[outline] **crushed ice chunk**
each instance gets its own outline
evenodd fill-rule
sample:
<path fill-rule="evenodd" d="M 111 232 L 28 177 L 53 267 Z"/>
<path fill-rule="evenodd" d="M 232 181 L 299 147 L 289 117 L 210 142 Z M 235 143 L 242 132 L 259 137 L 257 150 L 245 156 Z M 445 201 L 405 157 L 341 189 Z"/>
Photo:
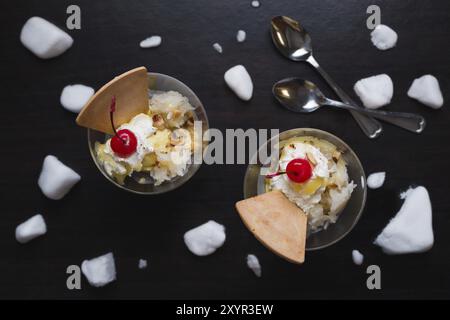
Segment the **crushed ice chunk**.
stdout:
<path fill-rule="evenodd" d="M 432 221 L 432 209 L 429 195 L 425 187 L 420 186 L 413 189 L 407 193 L 405 200 L 400 210 L 377 237 L 374 243 L 382 248 L 384 253 L 391 254 L 402 254 L 428 251 L 433 246 L 434 240 Z"/>
<path fill-rule="evenodd" d="M 60 98 L 60 102 L 63 107 L 68 110 L 75 113 L 79 113 L 84 106 L 88 101 L 94 94 L 94 89 L 90 87 L 84 85 L 78 84 L 70 85 L 65 87 L 62 91 Z"/>
<path fill-rule="evenodd" d="M 363 263 L 364 257 L 364 256 L 360 251 L 356 250 L 352 250 L 352 259 L 355 265 L 361 265 Z"/>
<path fill-rule="evenodd" d="M 139 269 L 143 269 L 147 268 L 148 264 L 146 259 L 139 259 L 138 266 Z"/>
<path fill-rule="evenodd" d="M 224 244 L 226 237 L 225 230 L 224 226 L 212 220 L 211 220 L 199 226 L 188 231 L 184 235 L 184 241 L 189 250 L 194 254 L 200 256 L 205 256 L 211 254 Z"/>
<path fill-rule="evenodd" d="M 111 252 L 104 255 L 88 260 L 84 260 L 81 265 L 81 269 L 83 273 L 88 280 L 89 284 L 95 287 L 101 287 L 115 280 L 116 280 L 116 271 L 113 253 Z"/>
<path fill-rule="evenodd" d="M 241 100 L 247 101 L 252 98 L 253 90 L 253 85 L 252 80 L 249 74 L 244 66 L 240 65 L 236 65 L 225 72 L 224 77 L 226 83 L 235 93 Z"/>
<path fill-rule="evenodd" d="M 251 6 L 255 8 L 258 8 L 260 6 L 260 2 L 256 0 L 254 0 L 251 2 Z"/>
<path fill-rule="evenodd" d="M 222 46 L 218 43 L 214 43 L 213 46 L 213 47 L 217 52 L 221 54 L 223 51 L 223 50 Z"/>
<path fill-rule="evenodd" d="M 354 88 L 355 93 L 359 96 L 365 107 L 372 109 L 376 109 L 388 104 L 389 104 L 393 95 L 393 83 L 390 77 L 386 74 L 381 74 L 379 75 L 373 76 L 366 78 L 360 80 L 355 83 Z"/>
<path fill-rule="evenodd" d="M 140 47 L 143 48 L 150 48 L 157 47 L 161 44 L 162 40 L 163 39 L 159 36 L 155 35 L 147 38 L 140 42 Z"/>
<path fill-rule="evenodd" d="M 38 180 L 38 184 L 44 195 L 51 199 L 56 200 L 62 199 L 70 190 L 81 178 L 74 170 L 65 165 L 54 156 L 49 154 L 44 160 L 42 170 Z"/>
<path fill-rule="evenodd" d="M 396 45 L 398 38 L 398 36 L 396 32 L 389 27 L 385 25 L 379 24 L 371 33 L 371 40 L 374 46 L 378 48 L 380 50 L 386 50 L 392 48 Z"/>
<path fill-rule="evenodd" d="M 73 40 L 71 36 L 50 22 L 40 17 L 31 17 L 25 23 L 21 31 L 20 40 L 24 46 L 40 58 L 47 59 L 59 56 L 72 46 Z"/>
<path fill-rule="evenodd" d="M 369 175 L 369 176 L 367 179 L 367 186 L 371 189 L 375 189 L 379 188 L 383 185 L 385 180 L 386 174 L 385 172 L 377 172 Z"/>
<path fill-rule="evenodd" d="M 444 102 L 441 90 L 438 81 L 434 76 L 430 75 L 425 75 L 421 77 L 414 80 L 412 84 L 407 93 L 408 96 L 415 99 L 424 104 L 434 109 L 442 108 Z"/>
<path fill-rule="evenodd" d="M 247 265 L 254 273 L 257 277 L 261 277 L 262 273 L 261 265 L 260 264 L 258 259 L 255 255 L 251 254 L 248 254 L 247 257 Z"/>
<path fill-rule="evenodd" d="M 400 199 L 404 200 L 410 192 L 414 189 L 413 187 L 409 187 L 408 189 L 400 193 L 399 198 L 400 196 Z"/>
<path fill-rule="evenodd" d="M 33 239 L 46 233 L 47 229 L 45 221 L 41 214 L 37 214 L 30 218 L 24 222 L 17 226 L 15 233 L 16 240 L 20 243 L 25 243 Z"/>
<path fill-rule="evenodd" d="M 238 31 L 236 35 L 236 40 L 240 43 L 244 42 L 246 39 L 246 32 L 243 30 L 238 30 Z"/>

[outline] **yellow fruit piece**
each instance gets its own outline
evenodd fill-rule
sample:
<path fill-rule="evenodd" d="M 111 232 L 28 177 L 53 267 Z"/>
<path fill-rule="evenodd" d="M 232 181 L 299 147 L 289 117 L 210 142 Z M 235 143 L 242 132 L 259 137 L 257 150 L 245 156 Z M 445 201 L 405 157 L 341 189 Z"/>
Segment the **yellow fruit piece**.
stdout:
<path fill-rule="evenodd" d="M 311 195 L 313 194 L 326 183 L 325 179 L 320 177 L 318 178 L 312 179 L 304 183 L 299 183 L 291 182 L 291 186 L 295 191 L 304 195 Z"/>
<path fill-rule="evenodd" d="M 124 183 L 124 181 L 128 174 L 125 174 L 121 175 L 117 173 L 113 173 L 113 177 L 117 182 L 118 183 L 121 185 L 125 184 Z"/>
<path fill-rule="evenodd" d="M 160 131 L 159 130 L 153 135 L 147 139 L 153 146 L 154 150 L 157 151 L 164 151 L 168 147 L 170 140 L 170 130 L 166 129 Z"/>
<path fill-rule="evenodd" d="M 147 171 L 151 170 L 152 167 L 156 165 L 157 157 L 155 153 L 150 153 L 144 156 L 142 163 L 142 170 Z"/>

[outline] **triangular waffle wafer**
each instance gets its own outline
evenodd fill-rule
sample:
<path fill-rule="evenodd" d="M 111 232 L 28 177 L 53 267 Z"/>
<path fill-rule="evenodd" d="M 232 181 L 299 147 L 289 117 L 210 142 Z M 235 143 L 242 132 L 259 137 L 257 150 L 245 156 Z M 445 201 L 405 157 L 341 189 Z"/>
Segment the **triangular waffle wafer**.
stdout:
<path fill-rule="evenodd" d="M 236 207 L 244 223 L 250 231 L 254 234 L 256 238 L 272 251 L 291 262 L 300 263 L 304 263 L 306 237 L 307 217 L 303 211 L 290 201 L 279 191 L 271 191 L 236 203 Z"/>
<path fill-rule="evenodd" d="M 114 114 L 114 125 L 117 127 L 124 123 L 129 121 L 136 115 L 140 113 L 144 113 L 148 111 L 148 76 L 146 67 L 139 67 L 118 76 L 98 90 L 95 94 L 86 104 L 79 114 L 76 120 L 78 125 L 106 133 L 113 134 L 109 116 L 111 100 L 113 96 L 116 96 L 116 110 Z"/>

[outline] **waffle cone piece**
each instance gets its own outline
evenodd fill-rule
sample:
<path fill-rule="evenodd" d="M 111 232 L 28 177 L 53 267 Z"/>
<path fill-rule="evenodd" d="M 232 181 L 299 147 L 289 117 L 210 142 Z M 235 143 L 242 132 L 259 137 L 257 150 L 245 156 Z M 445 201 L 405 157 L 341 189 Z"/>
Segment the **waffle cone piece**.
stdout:
<path fill-rule="evenodd" d="M 131 70 L 120 75 L 109 82 L 96 92 L 94 96 L 89 100 L 79 114 L 76 120 L 78 125 L 109 134 L 113 134 L 109 116 L 112 97 L 115 96 L 117 108 L 114 114 L 114 125 L 117 127 L 129 121 L 135 116 L 140 113 L 144 113 L 148 111 L 148 75 L 146 67 L 140 67 Z"/>
<path fill-rule="evenodd" d="M 276 254 L 291 262 L 300 264 L 304 262 L 305 256 L 305 249 L 307 226 L 307 216 L 303 211 L 285 197 L 281 192 L 276 190 L 237 202 L 236 207 L 244 223 L 259 241 Z"/>

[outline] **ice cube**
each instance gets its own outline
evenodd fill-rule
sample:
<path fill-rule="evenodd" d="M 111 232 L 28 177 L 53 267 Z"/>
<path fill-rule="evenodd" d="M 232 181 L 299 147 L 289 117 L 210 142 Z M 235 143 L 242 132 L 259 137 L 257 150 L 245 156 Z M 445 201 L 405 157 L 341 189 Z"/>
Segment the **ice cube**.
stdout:
<path fill-rule="evenodd" d="M 156 35 L 157 36 L 152 36 L 147 38 L 140 42 L 140 47 L 143 48 L 150 48 L 157 47 L 161 44 L 162 40 L 162 38 L 161 37 Z"/>
<path fill-rule="evenodd" d="M 226 83 L 235 93 L 241 100 L 247 101 L 252 98 L 253 90 L 253 85 L 252 80 L 249 74 L 244 66 L 240 65 L 236 65 L 225 72 L 224 77 Z"/>
<path fill-rule="evenodd" d="M 251 254 L 248 254 L 246 259 L 248 268 L 250 268 L 254 273 L 257 277 L 261 277 L 262 273 L 261 265 L 260 264 L 258 259 L 255 255 Z"/>
<path fill-rule="evenodd" d="M 115 280 L 116 280 L 116 271 L 113 253 L 111 252 L 104 255 L 88 260 L 84 260 L 81 265 L 81 269 L 83 273 L 88 280 L 89 284 L 95 287 L 101 287 Z"/>
<path fill-rule="evenodd" d="M 375 189 L 379 188 L 383 185 L 385 180 L 386 174 L 385 172 L 377 172 L 369 175 L 369 176 L 367 179 L 367 186 L 371 189 Z"/>
<path fill-rule="evenodd" d="M 199 226 L 188 231 L 184 235 L 184 241 L 189 250 L 194 254 L 200 256 L 204 256 L 209 255 L 213 253 L 220 247 L 224 244 L 226 238 L 225 231 L 225 227 L 212 220 L 211 220 Z"/>
<path fill-rule="evenodd" d="M 442 107 L 444 103 L 438 80 L 434 76 L 430 75 L 425 75 L 421 77 L 414 80 L 412 84 L 407 93 L 409 97 L 413 98 L 426 105 L 434 109 L 437 109 Z"/>
<path fill-rule="evenodd" d="M 20 40 L 24 46 L 34 53 L 37 56 L 43 59 L 49 59 L 60 55 L 72 46 L 73 40 L 71 36 L 50 22 L 40 17 L 32 17 L 25 23 L 21 31 Z"/>
<path fill-rule="evenodd" d="M 389 104 L 393 95 L 393 83 L 390 77 L 386 74 L 381 74 L 379 75 L 373 76 L 366 78 L 360 80 L 355 83 L 354 88 L 355 93 L 359 96 L 365 107 L 372 109 L 376 109 L 388 104 Z"/>
<path fill-rule="evenodd" d="M 139 269 L 143 269 L 147 268 L 147 266 L 148 264 L 146 259 L 139 259 L 138 266 Z"/>
<path fill-rule="evenodd" d="M 391 254 L 402 254 L 422 252 L 429 250 L 433 246 L 434 238 L 432 223 L 432 209 L 429 195 L 425 187 L 420 186 L 409 191 L 406 196 L 405 200 L 400 210 L 377 237 L 374 243 L 382 248 L 384 253 Z"/>
<path fill-rule="evenodd" d="M 411 185 L 408 189 L 400 193 L 399 198 L 400 196 L 400 199 L 404 200 L 407 196 L 414 188 Z"/>
<path fill-rule="evenodd" d="M 223 51 L 223 50 L 222 46 L 218 43 L 214 43 L 213 46 L 213 47 L 217 52 L 221 54 Z"/>
<path fill-rule="evenodd" d="M 16 240 L 20 243 L 25 243 L 37 237 L 46 233 L 47 229 L 45 221 L 41 214 L 37 214 L 30 218 L 24 222 L 17 226 L 15 233 Z"/>
<path fill-rule="evenodd" d="M 396 44 L 398 37 L 397 33 L 389 27 L 385 25 L 379 24 L 371 33 L 371 40 L 374 46 L 378 48 L 380 50 L 386 50 L 394 47 Z"/>
<path fill-rule="evenodd" d="M 246 32 L 243 30 L 238 30 L 237 34 L 236 35 L 236 40 L 241 43 L 242 41 L 243 43 L 246 39 Z"/>
<path fill-rule="evenodd" d="M 62 91 L 60 98 L 60 102 L 63 107 L 68 110 L 75 113 L 79 113 L 84 106 L 88 101 L 94 94 L 94 89 L 90 87 L 84 85 L 78 84 L 70 85 L 65 87 Z"/>
<path fill-rule="evenodd" d="M 42 170 L 38 180 L 38 184 L 44 194 L 49 198 L 54 200 L 58 200 L 63 198 L 70 190 L 81 178 L 75 171 L 65 165 L 54 156 L 49 154 L 44 160 Z"/>
<path fill-rule="evenodd" d="M 364 257 L 362 253 L 361 255 L 361 252 L 357 250 L 353 250 L 352 253 L 352 259 L 355 265 L 361 265 L 363 263 Z"/>

